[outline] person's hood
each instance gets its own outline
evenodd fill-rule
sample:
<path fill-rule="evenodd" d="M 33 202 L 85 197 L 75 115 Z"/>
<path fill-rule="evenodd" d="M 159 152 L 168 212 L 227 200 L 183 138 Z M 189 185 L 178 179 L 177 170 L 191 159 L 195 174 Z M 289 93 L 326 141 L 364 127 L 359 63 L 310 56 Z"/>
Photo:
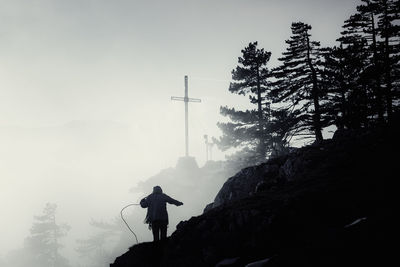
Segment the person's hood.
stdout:
<path fill-rule="evenodd" d="M 162 193 L 162 190 L 160 186 L 154 186 L 153 189 L 153 193 L 160 194 Z"/>

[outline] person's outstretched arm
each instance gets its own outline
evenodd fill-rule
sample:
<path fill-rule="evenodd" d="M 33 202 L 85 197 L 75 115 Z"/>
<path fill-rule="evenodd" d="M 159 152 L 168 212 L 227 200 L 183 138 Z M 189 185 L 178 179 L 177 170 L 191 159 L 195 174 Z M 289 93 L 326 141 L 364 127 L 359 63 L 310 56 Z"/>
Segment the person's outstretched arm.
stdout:
<path fill-rule="evenodd" d="M 183 202 L 181 202 L 172 198 L 165 194 L 166 198 L 166 202 L 170 204 L 175 204 L 173 205 L 179 206 L 183 205 Z"/>

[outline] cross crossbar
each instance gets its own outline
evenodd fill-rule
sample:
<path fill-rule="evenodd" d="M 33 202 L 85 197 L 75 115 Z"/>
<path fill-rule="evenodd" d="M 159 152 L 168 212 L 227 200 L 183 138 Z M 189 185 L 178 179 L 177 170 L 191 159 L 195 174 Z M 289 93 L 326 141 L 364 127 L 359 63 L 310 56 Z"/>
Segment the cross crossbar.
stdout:
<path fill-rule="evenodd" d="M 187 98 L 187 99 L 184 97 L 177 97 L 173 96 L 172 95 L 171 100 L 181 101 L 188 102 L 193 102 L 200 103 L 201 101 L 201 99 L 191 98 Z"/>

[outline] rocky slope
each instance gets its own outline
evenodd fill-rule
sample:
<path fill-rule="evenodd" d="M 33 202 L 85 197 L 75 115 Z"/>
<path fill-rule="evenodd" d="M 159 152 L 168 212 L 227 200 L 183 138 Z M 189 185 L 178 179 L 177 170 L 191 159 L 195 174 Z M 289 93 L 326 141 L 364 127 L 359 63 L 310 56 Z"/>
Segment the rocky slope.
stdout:
<path fill-rule="evenodd" d="M 131 247 L 128 252 L 116 259 L 111 267 L 144 266 L 243 266 L 252 262 L 261 261 L 257 266 L 358 266 L 374 264 L 378 266 L 385 265 L 395 255 L 390 252 L 389 242 L 393 237 L 396 210 L 395 199 L 397 190 L 395 186 L 398 175 L 399 131 L 393 128 L 377 130 L 373 132 L 348 132 L 336 133 L 333 139 L 299 149 L 288 155 L 272 159 L 261 165 L 244 169 L 226 182 L 212 204 L 208 205 L 203 215 L 181 222 L 167 242 L 159 244 L 145 243 Z"/>

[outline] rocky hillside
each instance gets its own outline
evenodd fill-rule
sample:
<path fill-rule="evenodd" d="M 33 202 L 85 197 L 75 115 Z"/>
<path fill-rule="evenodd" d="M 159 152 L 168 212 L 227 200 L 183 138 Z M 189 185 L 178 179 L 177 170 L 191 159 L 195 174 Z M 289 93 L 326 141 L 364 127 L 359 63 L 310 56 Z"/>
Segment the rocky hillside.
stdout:
<path fill-rule="evenodd" d="M 337 132 L 332 140 L 298 149 L 290 154 L 272 159 L 261 165 L 247 168 L 232 177 L 225 183 L 212 204 L 208 205 L 204 213 L 180 224 L 167 242 L 159 244 L 145 243 L 131 247 L 128 252 L 116 259 L 111 267 L 145 266 L 247 266 L 310 266 L 360 266 L 374 264 L 382 267 L 395 255 L 390 252 L 389 242 L 394 232 L 395 199 L 396 191 L 395 182 L 399 176 L 399 132 L 397 128 L 377 130 L 373 132 Z M 258 265 L 250 263 L 259 261 Z"/>

